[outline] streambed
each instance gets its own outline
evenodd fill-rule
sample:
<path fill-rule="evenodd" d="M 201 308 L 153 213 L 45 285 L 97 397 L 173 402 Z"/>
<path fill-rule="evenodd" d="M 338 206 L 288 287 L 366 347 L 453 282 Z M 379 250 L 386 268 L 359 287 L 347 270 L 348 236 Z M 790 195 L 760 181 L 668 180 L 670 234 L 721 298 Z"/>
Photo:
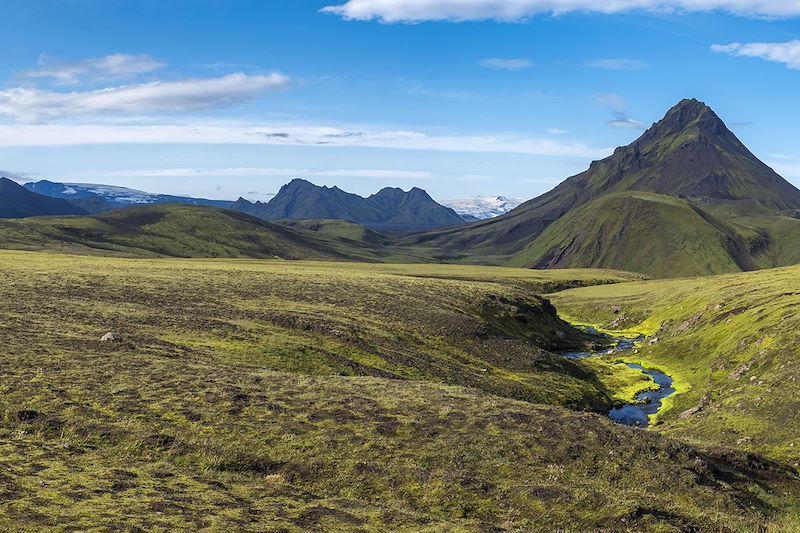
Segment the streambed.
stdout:
<path fill-rule="evenodd" d="M 650 376 L 659 389 L 647 391 L 637 394 L 635 403 L 613 408 L 608 414 L 609 418 L 616 422 L 627 426 L 645 428 L 649 426 L 649 415 L 657 413 L 661 408 L 663 399 L 675 393 L 672 379 L 662 372 L 645 368 L 638 364 L 626 363 L 629 368 L 641 371 L 645 375 Z M 569 352 L 562 354 L 567 359 L 585 359 L 597 357 L 622 356 L 627 352 L 631 352 L 640 340 L 620 339 L 615 347 L 601 351 Z"/>

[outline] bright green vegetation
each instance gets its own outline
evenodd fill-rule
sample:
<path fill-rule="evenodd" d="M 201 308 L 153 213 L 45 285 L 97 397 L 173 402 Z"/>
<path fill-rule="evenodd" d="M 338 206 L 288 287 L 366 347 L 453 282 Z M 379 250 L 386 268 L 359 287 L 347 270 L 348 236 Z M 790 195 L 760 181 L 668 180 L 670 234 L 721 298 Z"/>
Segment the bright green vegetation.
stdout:
<path fill-rule="evenodd" d="M 713 277 L 625 284 L 565 291 L 551 296 L 562 315 L 576 322 L 597 324 L 607 329 L 641 333 L 649 336 L 655 344 L 646 343 L 637 356 L 644 364 L 664 370 L 673 377 L 682 392 L 672 398 L 672 403 L 659 417 L 658 431 L 698 444 L 726 446 L 755 451 L 797 466 L 800 461 L 800 426 L 797 422 L 800 400 L 796 393 L 800 372 L 800 313 L 799 267 Z"/>
<path fill-rule="evenodd" d="M 361 261 L 399 261 L 416 262 L 426 260 L 402 248 L 389 247 L 381 235 L 345 222 L 320 223 L 309 229 L 267 222 L 244 214 L 219 208 L 163 204 L 125 209 L 90 217 L 36 218 L 18 220 L 0 220 L 0 249 L 42 250 L 67 253 L 132 257 L 152 257 L 165 256 L 178 257 L 233 258 L 237 257 Z"/>
<path fill-rule="evenodd" d="M 587 171 L 569 178 L 549 192 L 496 219 L 406 237 L 400 242 L 419 251 L 429 248 L 432 256 L 458 261 L 537 267 L 600 267 L 630 270 L 661 278 L 724 273 L 789 265 L 800 260 L 800 220 L 791 218 L 800 210 L 800 191 L 758 160 L 707 106 L 694 100 L 684 100 L 669 111 L 666 116 L 630 145 L 618 148 L 610 157 L 592 163 Z"/>
<path fill-rule="evenodd" d="M 530 246 L 511 261 L 510 265 L 543 268 L 558 268 L 584 266 L 600 268 L 613 266 L 634 272 L 646 272 L 656 277 L 674 277 L 678 275 L 704 275 L 739 271 L 752 268 L 752 262 L 745 252 L 750 246 L 732 228 L 697 209 L 685 200 L 657 194 L 641 192 L 628 192 L 605 195 L 568 213 L 546 229 Z"/>
<path fill-rule="evenodd" d="M 565 530 L 658 531 L 694 530 L 749 531 L 792 524 L 783 516 L 797 489 L 794 472 L 778 463 L 721 450 L 702 451 L 656 434 L 618 427 L 599 415 L 571 410 L 605 406 L 615 393 L 607 385 L 635 386 L 633 376 L 565 360 L 549 352 L 584 341 L 581 334 L 556 318 L 554 309 L 535 295 L 544 290 L 627 281 L 632 277 L 605 271 L 540 272 L 493 268 L 233 260 L 124 259 L 6 251 L 0 254 L 0 335 L 4 341 L 0 390 L 0 530 L 171 530 L 406 531 Z M 118 342 L 99 342 L 107 330 L 120 334 Z"/>

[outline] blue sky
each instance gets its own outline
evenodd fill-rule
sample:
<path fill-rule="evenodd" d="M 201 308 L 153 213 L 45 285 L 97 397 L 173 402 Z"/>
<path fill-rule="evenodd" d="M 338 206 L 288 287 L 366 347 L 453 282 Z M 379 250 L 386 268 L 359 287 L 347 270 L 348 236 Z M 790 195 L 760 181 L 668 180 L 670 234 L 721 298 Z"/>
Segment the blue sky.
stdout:
<path fill-rule="evenodd" d="M 440 201 L 479 194 L 534 197 L 636 137 L 683 97 L 697 97 L 712 106 L 753 152 L 800 186 L 800 3 L 783 0 L 514 0 L 267 0 L 135 0 L 0 0 L 4 41 L 0 53 L 0 168 L 29 178 L 116 184 L 159 192 L 211 197 L 265 199 L 293 176 L 367 195 L 385 186 L 423 187 Z"/>

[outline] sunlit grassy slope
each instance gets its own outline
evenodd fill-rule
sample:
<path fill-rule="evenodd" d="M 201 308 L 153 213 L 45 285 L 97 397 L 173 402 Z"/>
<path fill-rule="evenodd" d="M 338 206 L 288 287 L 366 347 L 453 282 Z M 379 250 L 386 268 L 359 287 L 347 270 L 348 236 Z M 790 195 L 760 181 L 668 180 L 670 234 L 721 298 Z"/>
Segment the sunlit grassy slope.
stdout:
<path fill-rule="evenodd" d="M 781 465 L 729 453 L 703 452 L 653 434 L 615 426 L 599 415 L 572 411 L 607 405 L 609 393 L 591 368 L 569 363 L 546 351 L 582 341 L 535 293 L 580 285 L 626 281 L 632 277 L 605 271 L 536 272 L 489 268 L 231 260 L 133 260 L 3 251 L 0 255 L 0 336 L 3 340 L 0 391 L 0 530 L 120 530 L 381 531 L 593 530 L 672 531 L 685 529 L 747 531 L 779 519 L 795 488 L 794 474 Z M 118 342 L 99 342 L 107 330 L 120 335 Z"/>
<path fill-rule="evenodd" d="M 551 296 L 563 315 L 578 322 L 597 324 L 609 329 L 643 333 L 656 340 L 652 346 L 648 345 L 637 355 L 644 361 L 668 370 L 687 391 L 675 397 L 673 407 L 660 418 L 662 431 L 688 440 L 756 450 L 797 465 L 800 460 L 800 304 L 800 266 L 780 269 L 714 277 L 627 284 L 566 291 Z"/>
<path fill-rule="evenodd" d="M 311 229 L 267 222 L 241 213 L 218 208 L 184 205 L 159 204 L 125 209 L 90 217 L 48 217 L 19 220 L 0 220 L 0 249 L 40 250 L 77 254 L 134 257 L 265 258 L 328 260 L 418 262 L 435 260 L 405 248 L 392 246 L 380 235 L 353 224 L 342 222 L 319 222 Z"/>

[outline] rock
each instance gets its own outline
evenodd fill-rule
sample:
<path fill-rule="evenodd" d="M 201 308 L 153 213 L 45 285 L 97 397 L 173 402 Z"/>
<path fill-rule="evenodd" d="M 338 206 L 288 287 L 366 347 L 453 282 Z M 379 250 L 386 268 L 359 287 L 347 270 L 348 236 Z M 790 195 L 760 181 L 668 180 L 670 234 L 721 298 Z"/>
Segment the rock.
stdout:
<path fill-rule="evenodd" d="M 107 333 L 101 337 L 101 342 L 114 342 L 118 340 L 119 340 L 119 338 L 116 334 L 112 332 Z"/>
<path fill-rule="evenodd" d="M 700 407 L 694 407 L 686 410 L 681 413 L 680 413 L 678 418 L 681 420 L 685 420 L 689 418 L 700 411 Z"/>
<path fill-rule="evenodd" d="M 618 314 L 622 311 L 621 307 L 615 307 L 612 309 L 612 313 L 617 314 Z"/>
<path fill-rule="evenodd" d="M 649 345 L 652 346 L 658 343 L 659 340 L 658 337 L 655 337 L 649 340 Z"/>
<path fill-rule="evenodd" d="M 752 365 L 752 360 L 750 363 L 744 364 L 737 368 L 729 374 L 729 377 L 734 380 L 738 380 L 746 373 L 750 370 Z"/>

